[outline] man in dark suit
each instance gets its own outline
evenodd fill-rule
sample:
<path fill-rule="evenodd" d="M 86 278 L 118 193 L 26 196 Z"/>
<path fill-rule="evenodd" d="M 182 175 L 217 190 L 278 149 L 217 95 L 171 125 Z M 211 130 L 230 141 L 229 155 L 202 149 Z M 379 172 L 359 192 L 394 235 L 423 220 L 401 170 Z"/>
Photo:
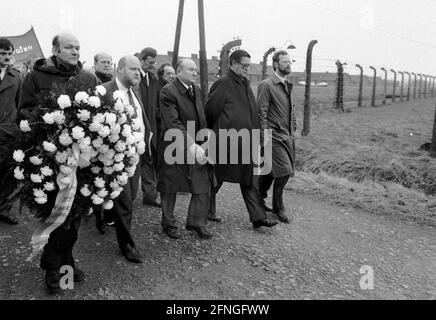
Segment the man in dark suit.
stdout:
<path fill-rule="evenodd" d="M 162 224 L 163 230 L 169 237 L 177 239 L 181 236 L 177 228 L 174 213 L 177 192 L 184 192 L 191 193 L 191 197 L 186 224 L 186 229 L 197 232 L 200 237 L 207 239 L 213 236 L 206 228 L 209 205 L 209 192 L 211 185 L 212 167 L 207 163 L 205 150 L 199 145 L 203 142 L 196 140 L 197 132 L 207 127 L 200 90 L 195 84 L 197 73 L 197 67 L 194 61 L 187 59 L 183 59 L 177 63 L 176 70 L 177 78 L 171 83 L 162 88 L 160 95 L 160 109 L 162 129 L 158 140 L 159 144 L 159 152 L 158 189 L 161 193 L 162 207 Z M 175 148 L 177 161 L 173 161 L 174 152 L 170 152 Z"/>
<path fill-rule="evenodd" d="M 130 178 L 128 183 L 124 188 L 120 195 L 114 201 L 114 207 L 108 212 L 114 217 L 116 233 L 119 246 L 126 259 L 132 262 L 139 263 L 143 261 L 136 248 L 131 232 L 131 224 L 133 209 L 133 203 L 136 197 L 138 189 L 141 165 L 138 163 L 134 176 Z M 109 94 L 117 90 L 123 92 L 123 102 L 132 105 L 135 109 L 141 124 L 141 132 L 143 133 L 147 151 L 146 150 L 145 154 L 149 153 L 150 128 L 147 117 L 145 113 L 139 97 L 133 89 L 140 81 L 140 62 L 135 56 L 125 56 L 119 60 L 115 79 L 103 85 Z"/>
<path fill-rule="evenodd" d="M 213 129 L 219 141 L 219 129 L 225 129 L 229 130 L 234 129 L 237 131 L 248 130 L 251 134 L 255 129 L 259 129 L 258 115 L 254 96 L 248 80 L 246 76 L 250 67 L 250 56 L 247 51 L 237 50 L 230 55 L 230 68 L 228 72 L 214 83 L 211 87 L 205 109 L 208 127 Z M 211 195 L 211 201 L 209 217 L 210 220 L 220 220 L 216 215 L 215 195 L 218 191 L 223 182 L 239 183 L 242 195 L 249 213 L 250 219 L 254 228 L 258 228 L 262 226 L 271 227 L 277 224 L 276 220 L 268 218 L 261 201 L 257 187 L 258 183 L 258 178 L 254 173 L 254 160 L 249 151 L 250 156 L 249 163 L 242 163 L 243 144 L 239 144 L 236 149 L 228 147 L 227 154 L 227 158 L 225 163 L 218 162 L 215 166 L 215 172 L 218 183 L 217 187 Z M 232 152 L 238 152 L 238 162 L 233 165 L 232 156 Z M 217 145 L 221 145 L 218 140 Z"/>
<path fill-rule="evenodd" d="M 156 77 L 152 71 L 155 70 L 157 52 L 154 48 L 147 47 L 140 52 L 139 57 L 141 64 L 141 80 L 139 86 L 139 93 L 147 116 L 149 120 L 151 130 L 153 134 L 151 146 L 152 153 L 150 157 L 144 157 L 141 166 L 141 185 L 143 193 L 143 204 L 158 207 L 162 206 L 158 199 L 158 195 L 156 187 L 156 168 L 157 146 L 157 129 L 156 112 L 158 101 L 158 93 L 160 89 L 160 85 Z"/>
<path fill-rule="evenodd" d="M 14 48 L 9 39 L 4 38 L 0 38 L 0 164 L 4 159 L 1 158 L 7 154 L 8 146 L 13 142 L 20 131 L 16 123 L 17 109 L 19 105 L 21 93 L 22 78 L 18 71 L 11 67 L 11 59 Z M 11 211 L 12 205 L 10 201 L 0 196 L 0 220 L 13 225 L 18 224 L 18 220 Z"/>

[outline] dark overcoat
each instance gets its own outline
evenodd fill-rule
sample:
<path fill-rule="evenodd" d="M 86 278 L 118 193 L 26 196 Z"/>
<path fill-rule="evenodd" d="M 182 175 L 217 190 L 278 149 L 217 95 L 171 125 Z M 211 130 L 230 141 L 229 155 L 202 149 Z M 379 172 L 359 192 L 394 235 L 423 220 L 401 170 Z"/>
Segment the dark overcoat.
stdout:
<path fill-rule="evenodd" d="M 187 88 L 177 79 L 173 82 L 163 87 L 160 93 L 160 116 L 162 129 L 158 140 L 158 182 L 157 187 L 158 191 L 167 193 L 186 192 L 194 194 L 201 194 L 209 192 L 211 179 L 211 166 L 208 164 L 201 164 L 197 163 L 191 164 L 187 164 L 187 155 L 189 148 L 193 143 L 202 144 L 204 141 L 195 140 L 198 131 L 207 127 L 201 95 L 200 88 L 194 84 L 195 103 L 190 97 Z M 168 147 L 172 150 L 178 150 L 183 156 L 181 163 L 175 163 L 169 164 L 165 157 L 165 151 Z M 182 136 L 182 139 L 173 139 L 173 141 L 164 141 L 165 133 L 171 129 L 178 129 Z M 195 134 L 188 134 L 188 121 L 195 121 L 195 126 L 194 130 Z M 172 148 L 174 145 L 176 149 Z"/>
<path fill-rule="evenodd" d="M 0 84 L 0 162 L 2 158 L 2 155 L 5 155 L 10 143 L 14 141 L 16 136 L 19 135 L 20 131 L 16 123 L 17 110 L 19 106 L 21 93 L 22 79 L 19 72 L 8 66 L 4 77 Z"/>
<path fill-rule="evenodd" d="M 157 106 L 159 102 L 159 96 L 158 96 L 161 86 L 155 75 L 149 71 L 149 86 L 147 86 L 147 79 L 141 75 L 141 81 L 138 87 L 139 94 L 147 116 L 149 122 L 150 128 L 153 133 L 152 142 L 152 147 L 154 153 L 157 146 L 157 115 L 156 111 L 158 107 Z"/>
<path fill-rule="evenodd" d="M 206 116 L 208 127 L 215 132 L 217 140 L 217 146 L 220 146 L 219 129 L 234 129 L 238 131 L 242 129 L 247 129 L 251 135 L 253 129 L 259 129 L 258 113 L 254 95 L 251 89 L 249 81 L 245 78 L 239 76 L 230 69 L 226 74 L 217 80 L 211 87 L 205 109 Z M 215 173 L 217 181 L 223 181 L 235 183 L 240 183 L 246 186 L 251 186 L 256 185 L 256 179 L 253 179 L 254 165 L 251 149 L 251 144 L 243 146 L 240 142 L 238 146 L 238 162 L 235 164 L 231 164 L 231 156 L 230 143 L 228 143 L 226 163 L 219 161 L 220 153 L 218 148 L 216 155 Z M 243 163 L 242 158 L 243 148 L 250 163 Z M 250 150 L 248 156 L 246 150 Z"/>

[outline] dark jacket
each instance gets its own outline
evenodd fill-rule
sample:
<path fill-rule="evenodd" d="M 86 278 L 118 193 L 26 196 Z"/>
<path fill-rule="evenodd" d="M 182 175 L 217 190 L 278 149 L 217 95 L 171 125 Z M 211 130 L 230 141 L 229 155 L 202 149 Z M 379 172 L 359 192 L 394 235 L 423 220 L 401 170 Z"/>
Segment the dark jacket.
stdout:
<path fill-rule="evenodd" d="M 0 162 L 3 154 L 5 155 L 9 144 L 13 142 L 15 137 L 19 135 L 20 131 L 16 123 L 17 111 L 20 101 L 22 85 L 22 78 L 18 71 L 17 71 L 11 67 L 7 67 L 4 78 L 0 83 Z"/>
<path fill-rule="evenodd" d="M 242 129 L 247 129 L 251 135 L 252 129 L 259 129 L 258 113 L 254 96 L 248 80 L 237 75 L 231 70 L 230 70 L 215 82 L 211 87 L 205 109 L 206 116 L 208 127 L 215 132 L 217 139 L 217 147 L 220 143 L 218 132 L 219 129 L 234 129 L 238 131 Z M 240 143 L 238 147 L 238 164 L 230 164 L 230 144 L 228 144 L 227 151 L 227 160 L 226 164 L 219 163 L 219 150 L 217 150 L 217 163 L 215 166 L 215 174 L 218 181 L 224 181 L 243 184 L 245 186 L 253 186 L 253 170 L 254 166 L 251 150 L 248 164 L 242 164 L 242 144 Z"/>
<path fill-rule="evenodd" d="M 149 86 L 147 86 L 147 79 L 141 75 L 141 81 L 138 89 L 147 117 L 148 117 L 151 130 L 153 133 L 152 144 L 152 148 L 156 151 L 157 141 L 157 131 L 156 112 L 157 106 L 159 102 L 159 96 L 158 94 L 161 87 L 156 77 L 153 73 L 149 72 Z"/>
<path fill-rule="evenodd" d="M 210 165 L 192 164 L 187 164 L 187 153 L 190 146 L 195 142 L 200 145 L 203 141 L 195 141 L 198 131 L 207 127 L 204 112 L 200 88 L 194 85 L 195 103 L 190 97 L 187 89 L 177 78 L 174 82 L 163 87 L 160 94 L 160 110 L 162 130 L 158 139 L 158 180 L 157 189 L 161 192 L 170 193 L 183 192 L 187 192 L 195 194 L 201 194 L 210 191 L 210 179 L 211 169 Z M 166 148 L 171 148 L 176 144 L 177 151 L 183 154 L 183 164 L 168 164 L 165 160 L 164 155 Z M 164 141 L 165 132 L 171 129 L 179 129 L 183 134 L 183 141 L 177 140 L 176 142 L 168 141 Z M 195 121 L 195 135 L 189 135 L 187 129 L 187 121 Z"/>
<path fill-rule="evenodd" d="M 49 95 L 54 83 L 61 85 L 71 83 L 77 91 L 87 91 L 94 88 L 97 84 L 97 79 L 93 74 L 83 69 L 81 63 L 79 62 L 78 66 L 72 70 L 68 70 L 57 62 L 56 58 L 52 56 L 46 59 L 41 59 L 36 61 L 32 71 L 26 75 L 24 80 L 20 107 L 19 110 L 19 118 L 25 117 L 26 113 L 32 112 L 33 108 L 39 103 L 41 98 Z"/>
<path fill-rule="evenodd" d="M 141 105 L 142 114 L 144 123 L 145 130 L 144 135 L 144 139 L 146 146 L 146 150 L 144 154 L 143 153 L 143 157 L 150 156 L 150 147 L 149 143 L 151 131 L 148 119 L 146 115 L 140 98 L 138 93 L 134 90 L 133 89 L 134 95 L 135 93 L 136 98 Z M 109 82 L 103 84 L 108 93 L 112 93 L 111 94 L 119 89 L 116 83 L 116 77 L 114 77 L 114 79 Z"/>

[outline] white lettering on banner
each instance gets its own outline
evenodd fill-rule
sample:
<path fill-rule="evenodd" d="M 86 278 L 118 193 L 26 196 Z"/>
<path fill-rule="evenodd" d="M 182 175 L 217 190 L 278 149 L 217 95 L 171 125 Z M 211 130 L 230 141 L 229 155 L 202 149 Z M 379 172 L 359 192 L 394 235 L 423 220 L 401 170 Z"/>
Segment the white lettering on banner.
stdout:
<path fill-rule="evenodd" d="M 30 46 L 21 46 L 17 48 L 13 51 L 13 54 L 18 54 L 25 53 L 29 51 L 32 51 L 33 49 L 32 45 L 28 45 Z"/>

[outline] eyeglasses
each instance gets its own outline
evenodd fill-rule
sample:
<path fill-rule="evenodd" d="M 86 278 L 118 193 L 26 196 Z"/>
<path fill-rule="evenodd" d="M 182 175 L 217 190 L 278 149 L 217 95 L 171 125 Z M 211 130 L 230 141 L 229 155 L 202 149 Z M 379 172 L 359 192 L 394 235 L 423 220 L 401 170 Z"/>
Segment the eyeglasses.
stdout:
<path fill-rule="evenodd" d="M 237 63 L 240 64 L 242 68 L 246 70 L 250 70 L 252 66 L 251 64 L 245 64 Z"/>

